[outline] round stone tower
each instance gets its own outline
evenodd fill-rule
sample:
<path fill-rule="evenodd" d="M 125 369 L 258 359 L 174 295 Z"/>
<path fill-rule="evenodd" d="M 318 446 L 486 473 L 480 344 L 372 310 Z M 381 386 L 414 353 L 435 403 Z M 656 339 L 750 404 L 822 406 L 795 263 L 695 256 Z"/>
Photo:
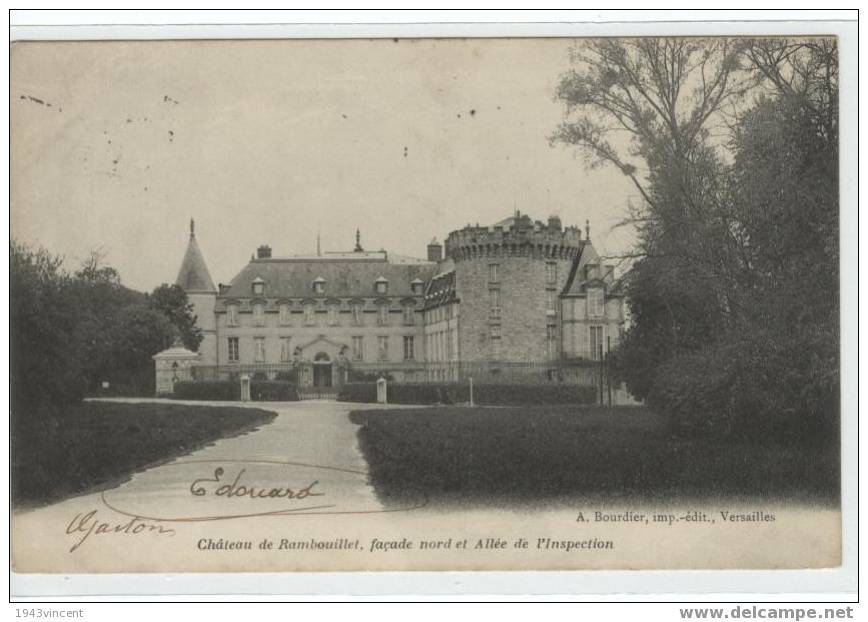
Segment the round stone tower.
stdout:
<path fill-rule="evenodd" d="M 490 226 L 470 226 L 450 233 L 445 244 L 446 255 L 455 263 L 456 294 L 460 302 L 459 343 L 461 360 L 470 362 L 541 363 L 559 359 L 559 333 L 560 295 L 569 279 L 571 270 L 585 243 L 577 227 L 563 227 L 558 216 L 551 216 L 547 222 L 535 221 L 517 211 L 514 216 Z"/>

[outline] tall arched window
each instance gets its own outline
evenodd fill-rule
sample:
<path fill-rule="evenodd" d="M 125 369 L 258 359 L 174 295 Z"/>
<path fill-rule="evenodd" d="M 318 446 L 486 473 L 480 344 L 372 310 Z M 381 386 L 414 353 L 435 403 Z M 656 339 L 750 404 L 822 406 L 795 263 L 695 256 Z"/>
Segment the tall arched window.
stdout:
<path fill-rule="evenodd" d="M 279 305 L 279 324 L 282 326 L 289 326 L 291 322 L 290 304 L 288 302 L 284 302 Z"/>
<path fill-rule="evenodd" d="M 229 304 L 226 308 L 226 322 L 227 326 L 234 327 L 238 326 L 238 308 L 237 304 Z"/>
<path fill-rule="evenodd" d="M 354 326 L 361 326 L 364 324 L 363 311 L 363 303 L 359 302 L 355 302 L 351 304 L 352 322 Z"/>
<path fill-rule="evenodd" d="M 255 303 L 253 306 L 253 325 L 259 327 L 265 326 L 265 309 L 263 303 Z"/>
<path fill-rule="evenodd" d="M 382 303 L 377 306 L 377 320 L 378 325 L 383 326 L 388 325 L 389 321 L 389 307 L 387 303 Z"/>
<path fill-rule="evenodd" d="M 308 302 L 303 305 L 304 325 L 307 326 L 311 326 L 315 325 L 315 316 L 313 303 Z"/>

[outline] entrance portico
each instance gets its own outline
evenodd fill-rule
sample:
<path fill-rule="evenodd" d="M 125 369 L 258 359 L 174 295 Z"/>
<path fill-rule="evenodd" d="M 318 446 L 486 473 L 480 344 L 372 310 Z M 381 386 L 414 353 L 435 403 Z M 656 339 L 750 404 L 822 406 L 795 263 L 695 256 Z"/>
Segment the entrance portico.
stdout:
<path fill-rule="evenodd" d="M 310 387 L 327 388 L 340 386 L 346 380 L 347 362 L 346 353 L 349 345 L 331 340 L 324 335 L 319 335 L 316 339 L 296 347 L 294 353 L 294 362 L 299 370 L 298 379 L 299 387 Z"/>

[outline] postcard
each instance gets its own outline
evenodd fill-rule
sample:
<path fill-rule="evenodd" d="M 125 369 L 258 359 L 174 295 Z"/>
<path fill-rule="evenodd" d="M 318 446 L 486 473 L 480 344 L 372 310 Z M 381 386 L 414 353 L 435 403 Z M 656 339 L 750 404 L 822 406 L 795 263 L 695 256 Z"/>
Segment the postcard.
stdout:
<path fill-rule="evenodd" d="M 746 30 L 727 34 L 630 36 L 297 38 L 258 40 L 16 41 L 11 46 L 11 566 L 17 574 L 380 571 L 838 569 L 842 564 L 842 419 L 841 378 L 840 38 L 832 34 Z"/>

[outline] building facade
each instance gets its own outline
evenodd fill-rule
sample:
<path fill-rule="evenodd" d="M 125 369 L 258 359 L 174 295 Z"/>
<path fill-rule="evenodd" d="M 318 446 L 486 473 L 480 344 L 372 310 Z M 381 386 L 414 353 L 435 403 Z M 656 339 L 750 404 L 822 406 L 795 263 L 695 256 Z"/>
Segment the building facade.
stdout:
<path fill-rule="evenodd" d="M 270 246 L 263 245 L 228 285 L 215 287 L 191 225 L 189 242 L 176 283 L 188 293 L 204 338 L 199 350 L 200 375 L 232 376 L 236 370 L 250 370 L 268 378 L 290 377 L 301 386 L 331 387 L 347 381 L 386 375 L 402 381 L 456 381 L 469 375 L 505 378 L 515 373 L 536 374 L 547 380 L 565 380 L 564 367 L 596 360 L 617 344 L 623 324 L 622 298 L 617 290 L 613 267 L 602 264 L 590 241 L 588 228 L 566 227 L 554 216 L 543 222 L 518 213 L 491 226 L 469 225 L 448 235 L 444 247 L 434 238 L 424 259 L 363 250 L 357 231 L 355 250 L 273 258 Z"/>

